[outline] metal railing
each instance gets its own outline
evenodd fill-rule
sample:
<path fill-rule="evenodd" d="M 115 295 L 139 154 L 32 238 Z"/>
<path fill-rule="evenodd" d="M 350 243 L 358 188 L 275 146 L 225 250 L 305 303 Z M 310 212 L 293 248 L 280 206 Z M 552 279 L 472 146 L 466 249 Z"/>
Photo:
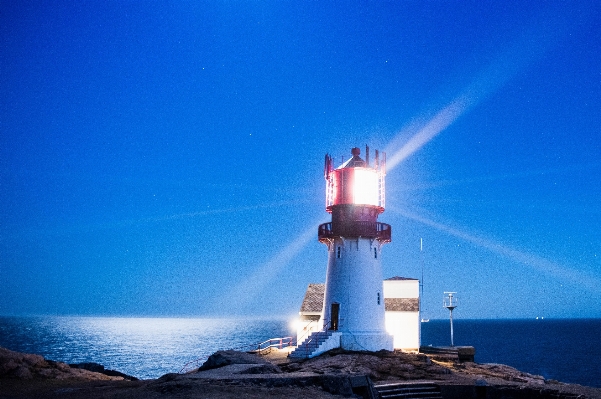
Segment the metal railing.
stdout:
<path fill-rule="evenodd" d="M 293 337 L 284 337 L 282 338 L 272 338 L 265 341 L 256 345 L 256 349 L 255 349 L 250 352 L 256 353 L 261 355 L 269 353 L 274 349 L 282 349 L 288 347 L 293 346 Z"/>
<path fill-rule="evenodd" d="M 294 337 L 284 337 L 280 338 L 272 338 L 260 343 L 244 345 L 236 348 L 222 349 L 223 350 L 231 350 L 255 353 L 262 355 L 271 352 L 274 348 L 281 349 L 292 346 L 294 346 Z M 204 356 L 187 362 L 178 373 L 180 374 L 189 372 L 200 367 L 210 356 Z"/>
<path fill-rule="evenodd" d="M 328 328 L 330 325 L 330 321 L 327 321 L 324 325 L 322 329 L 316 332 L 315 331 L 313 335 L 309 335 L 309 339 L 305 342 L 304 341 L 300 343 L 297 342 L 297 347 L 304 343 L 307 347 L 309 346 L 311 342 L 320 340 L 318 339 L 325 334 L 327 334 Z M 308 357 L 308 354 L 305 355 Z"/>
<path fill-rule="evenodd" d="M 307 330 L 304 334 L 299 337 L 297 337 L 297 340 L 295 346 L 297 346 L 301 344 L 310 334 L 314 332 L 315 331 L 310 328 L 313 323 L 317 323 L 319 322 L 319 318 L 318 320 L 311 320 L 306 326 L 306 330 Z"/>
<path fill-rule="evenodd" d="M 379 241 L 386 242 L 391 242 L 391 227 L 389 224 L 378 222 L 356 221 L 352 222 L 347 222 L 334 227 L 331 222 L 326 223 L 319 225 L 318 232 L 318 237 L 320 241 L 323 240 L 331 239 L 337 236 L 358 237 L 358 236 L 363 237 L 375 238 Z"/>

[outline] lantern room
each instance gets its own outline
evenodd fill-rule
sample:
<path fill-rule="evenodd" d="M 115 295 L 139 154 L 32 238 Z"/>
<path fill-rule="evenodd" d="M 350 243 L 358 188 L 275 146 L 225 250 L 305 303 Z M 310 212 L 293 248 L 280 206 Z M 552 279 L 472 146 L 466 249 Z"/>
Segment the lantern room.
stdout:
<path fill-rule="evenodd" d="M 375 162 L 372 168 L 369 163 L 369 147 L 366 147 L 366 160 L 360 158 L 360 149 L 355 147 L 351 151 L 353 157 L 335 169 L 333 167 L 333 162 L 330 154 L 326 155 L 324 173 L 326 181 L 326 210 L 332 214 L 332 207 L 339 205 L 356 205 L 371 206 L 377 208 L 377 213 L 383 213 L 385 204 L 385 155 L 380 159 L 379 153 L 376 149 Z"/>
<path fill-rule="evenodd" d="M 369 161 L 369 147 L 366 146 L 365 161 L 360 156 L 360 149 L 355 147 L 351 151 L 352 157 L 334 169 L 332 157 L 326 153 L 324 175 L 326 182 L 326 210 L 332 214 L 332 222 L 320 225 L 318 235 L 320 242 L 327 244 L 335 236 L 356 236 L 376 238 L 379 242 L 384 243 L 391 242 L 391 229 L 389 224 L 377 222 L 378 215 L 384 212 L 385 200 L 385 153 L 380 154 L 376 149 L 375 154 L 375 161 L 372 167 Z"/>

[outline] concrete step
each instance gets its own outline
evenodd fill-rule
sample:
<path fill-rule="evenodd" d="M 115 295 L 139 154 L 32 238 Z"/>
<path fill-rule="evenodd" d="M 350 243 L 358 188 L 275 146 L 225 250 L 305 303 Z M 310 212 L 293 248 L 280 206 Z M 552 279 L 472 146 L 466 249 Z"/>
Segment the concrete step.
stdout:
<path fill-rule="evenodd" d="M 309 358 L 312 354 L 318 350 L 321 345 L 329 339 L 332 335 L 332 331 L 322 331 L 320 332 L 314 332 L 308 337 L 294 350 L 288 355 L 291 358 Z"/>
<path fill-rule="evenodd" d="M 397 384 L 393 384 L 377 385 L 374 387 L 379 394 L 381 399 L 407 399 L 411 398 L 432 399 L 442 399 L 440 389 L 437 385 L 428 383 L 399 383 Z"/>

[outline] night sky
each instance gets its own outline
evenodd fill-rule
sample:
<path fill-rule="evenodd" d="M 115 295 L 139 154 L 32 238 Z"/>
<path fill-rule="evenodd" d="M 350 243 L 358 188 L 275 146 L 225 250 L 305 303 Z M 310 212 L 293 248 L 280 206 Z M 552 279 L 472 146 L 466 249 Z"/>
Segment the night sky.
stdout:
<path fill-rule="evenodd" d="M 348 160 L 353 146 L 387 151 L 388 162 L 386 209 L 379 220 L 392 225 L 393 241 L 382 249 L 384 276 L 424 277 L 423 317 L 449 317 L 442 305 L 443 291 L 458 291 L 457 318 L 601 317 L 601 3 L 594 1 L 408 1 L 374 2 L 257 1 L 108 1 L 3 1 L 0 10 L 0 314 L 138 315 L 143 316 L 290 316 L 298 312 L 307 284 L 325 281 L 327 251 L 317 240 L 317 226 L 331 219 L 325 211 L 324 153 Z"/>

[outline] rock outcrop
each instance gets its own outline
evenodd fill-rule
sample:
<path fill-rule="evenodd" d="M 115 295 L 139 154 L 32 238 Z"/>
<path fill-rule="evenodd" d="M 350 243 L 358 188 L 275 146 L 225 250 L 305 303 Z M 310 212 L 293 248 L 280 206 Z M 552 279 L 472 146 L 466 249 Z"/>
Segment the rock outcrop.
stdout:
<path fill-rule="evenodd" d="M 467 398 L 601 399 L 601 389 L 561 383 L 526 373 L 504 365 L 435 360 L 425 355 L 383 351 L 379 352 L 353 352 L 333 350 L 312 359 L 290 360 L 284 350 L 263 357 L 237 351 L 220 351 L 212 355 L 200 369 L 184 374 L 168 374 L 156 380 L 130 381 L 121 376 L 108 376 L 97 371 L 106 371 L 103 366 L 95 363 L 69 366 L 63 363 L 47 360 L 40 356 L 19 353 L 0 348 L 0 398 L 43 398 L 68 397 L 72 399 L 92 399 L 126 397 L 133 399 L 146 399 L 170 397 L 183 399 L 201 397 L 220 399 L 242 397 L 256 399 L 267 397 L 281 399 L 310 397 L 316 399 L 350 397 L 377 398 L 379 387 L 397 385 L 411 386 L 428 384 L 434 386 L 443 398 Z"/>
<path fill-rule="evenodd" d="M 253 354 L 232 350 L 226 350 L 224 351 L 218 351 L 211 355 L 198 370 L 199 371 L 209 370 L 222 367 L 229 365 L 236 364 L 261 365 L 270 366 L 273 364 L 261 357 Z"/>
<path fill-rule="evenodd" d="M 31 354 L 25 354 L 8 350 L 8 349 L 0 347 L 0 379 L 8 378 L 25 380 L 38 379 L 73 379 L 96 380 L 124 380 L 123 376 L 111 376 L 101 373 L 91 371 L 81 368 L 73 368 L 64 363 L 48 360 L 39 355 Z"/>
<path fill-rule="evenodd" d="M 115 377 L 121 377 L 126 380 L 135 381 L 139 380 L 137 378 L 118 371 L 117 370 L 107 369 L 102 365 L 97 363 L 91 362 L 84 362 L 86 363 L 69 364 L 70 368 L 82 369 L 103 374 L 108 376 Z"/>

